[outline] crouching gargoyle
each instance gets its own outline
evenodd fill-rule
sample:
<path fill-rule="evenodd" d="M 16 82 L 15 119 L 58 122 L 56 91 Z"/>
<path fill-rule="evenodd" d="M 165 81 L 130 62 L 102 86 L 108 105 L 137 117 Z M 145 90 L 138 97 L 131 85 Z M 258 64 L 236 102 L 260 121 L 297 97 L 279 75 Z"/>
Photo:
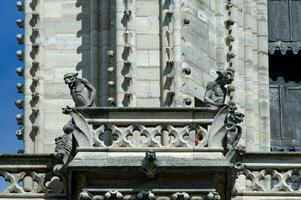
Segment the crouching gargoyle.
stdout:
<path fill-rule="evenodd" d="M 217 71 L 218 76 L 215 80 L 208 83 L 206 89 L 204 100 L 205 103 L 212 107 L 215 107 L 220 108 L 224 106 L 225 106 L 225 101 L 226 97 L 229 92 L 226 86 L 229 85 L 233 82 L 235 70 L 231 67 L 230 67 L 225 71 L 223 72 Z"/>
<path fill-rule="evenodd" d="M 78 78 L 78 73 L 68 73 L 64 75 L 64 80 L 66 85 L 67 84 L 69 86 L 70 92 L 71 95 L 76 107 L 92 107 L 96 105 L 94 103 L 96 95 L 96 90 L 91 83 L 89 83 L 86 79 L 82 78 Z"/>

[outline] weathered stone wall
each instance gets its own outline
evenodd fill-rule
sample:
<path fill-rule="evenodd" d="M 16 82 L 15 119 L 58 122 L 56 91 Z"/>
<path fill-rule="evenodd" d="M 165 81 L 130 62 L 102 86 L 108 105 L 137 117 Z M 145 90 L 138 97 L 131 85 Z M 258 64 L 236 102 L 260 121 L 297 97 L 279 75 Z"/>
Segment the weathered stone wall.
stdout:
<path fill-rule="evenodd" d="M 73 0 L 69 1 L 53 0 L 37 1 L 36 5 L 29 0 L 25 2 L 25 70 L 24 74 L 25 78 L 25 114 L 24 118 L 25 130 L 24 138 L 25 142 L 25 151 L 28 153 L 36 153 L 53 152 L 54 138 L 61 134 L 61 128 L 69 119 L 61 114 L 61 108 L 67 105 L 73 105 L 70 96 L 68 88 L 64 84 L 62 77 L 67 72 L 77 72 L 82 76 L 90 79 L 90 6 L 89 1 L 81 1 Z M 32 44 L 39 43 L 39 49 L 35 52 Z M 33 80 L 36 76 L 40 81 L 34 87 Z M 36 91 L 40 96 L 35 100 L 32 97 Z M 33 110 L 36 108 L 40 110 L 37 114 L 33 116 Z M 33 66 L 36 61 L 38 63 L 38 67 Z M 38 37 L 34 36 L 36 30 Z"/>
<path fill-rule="evenodd" d="M 233 1 L 232 14 L 232 18 L 237 22 L 234 26 L 233 30 L 233 34 L 236 40 L 233 46 L 233 51 L 236 55 L 233 64 L 237 72 L 236 75 L 236 80 L 234 83 L 237 89 L 236 94 L 236 100 L 244 111 L 245 115 L 244 131 L 245 133 L 245 144 L 248 150 L 259 151 L 270 151 L 270 133 L 269 102 L 268 57 L 268 52 L 267 37 L 268 33 L 267 18 L 267 2 L 259 0 L 257 1 L 247 0 L 245 1 Z"/>
<path fill-rule="evenodd" d="M 269 136 L 268 66 L 267 51 L 267 8 L 266 1 L 233 0 L 229 17 L 225 0 L 180 1 L 158 0 L 105 1 L 89 0 L 39 0 L 36 6 L 25 0 L 25 48 L 24 55 L 25 67 L 24 98 L 25 151 L 33 153 L 53 152 L 54 138 L 61 134 L 61 128 L 69 119 L 61 113 L 61 108 L 67 105 L 73 105 L 68 88 L 64 83 L 62 77 L 67 72 L 78 72 L 80 76 L 87 78 L 96 88 L 98 97 L 96 102 L 98 106 L 139 107 L 195 107 L 195 99 L 202 101 L 207 83 L 216 78 L 216 70 L 223 70 L 231 64 L 227 62 L 227 55 L 229 51 L 235 55 L 231 65 L 237 71 L 234 83 L 236 87 L 235 100 L 242 111 L 246 114 L 242 144 L 246 144 L 248 149 L 269 151 Z M 225 43 L 225 39 L 230 33 L 235 39 L 230 50 Z M 230 32 L 225 27 L 226 18 L 232 18 L 235 22 Z M 40 46 L 37 50 L 34 46 L 37 42 Z M 109 55 L 110 50 L 114 55 Z"/>
<path fill-rule="evenodd" d="M 219 39 L 217 36 L 219 34 L 218 29 L 224 26 L 222 18 L 222 24 L 216 25 L 218 21 L 218 11 L 215 5 L 219 6 L 223 5 L 223 1 L 187 1 L 183 9 L 183 20 L 188 19 L 189 23 L 183 25 L 182 54 L 183 52 L 183 68 L 191 68 L 191 75 L 187 76 L 184 76 L 183 85 L 183 93 L 190 95 L 199 99 L 203 100 L 207 83 L 216 77 L 216 70 L 218 70 L 218 65 L 222 70 L 224 67 L 224 51 L 222 48 L 222 63 L 217 64 L 217 53 L 218 49 L 215 42 Z M 223 27 L 220 34 L 220 38 L 223 38 L 224 32 Z M 222 7 L 221 15 L 225 9 Z M 222 39 L 222 47 L 224 43 Z"/>

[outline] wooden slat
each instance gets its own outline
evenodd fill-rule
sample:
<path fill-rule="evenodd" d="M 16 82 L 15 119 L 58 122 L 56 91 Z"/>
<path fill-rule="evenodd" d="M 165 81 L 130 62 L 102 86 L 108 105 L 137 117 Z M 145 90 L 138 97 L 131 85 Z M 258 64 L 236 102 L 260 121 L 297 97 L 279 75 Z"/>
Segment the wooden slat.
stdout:
<path fill-rule="evenodd" d="M 292 39 L 294 41 L 301 41 L 301 1 L 299 0 L 290 0 L 291 21 L 291 25 L 292 31 L 291 29 Z"/>
<path fill-rule="evenodd" d="M 269 41 L 280 41 L 278 40 L 285 41 L 291 41 L 290 19 L 289 16 L 290 16 L 289 11 L 289 4 L 288 0 L 269 0 L 268 3 L 268 8 L 269 28 Z"/>

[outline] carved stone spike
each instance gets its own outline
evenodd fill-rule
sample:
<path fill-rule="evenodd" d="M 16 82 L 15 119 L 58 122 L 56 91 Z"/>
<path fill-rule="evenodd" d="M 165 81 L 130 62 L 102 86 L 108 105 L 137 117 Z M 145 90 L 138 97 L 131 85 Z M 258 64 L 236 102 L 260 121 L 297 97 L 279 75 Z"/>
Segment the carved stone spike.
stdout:
<path fill-rule="evenodd" d="M 40 31 L 40 28 L 38 27 L 33 27 L 32 30 L 32 34 L 35 35 L 39 35 Z M 32 15 L 35 16 L 37 15 Z"/>
<path fill-rule="evenodd" d="M 108 81 L 107 85 L 108 84 L 111 88 L 112 87 L 116 84 L 115 83 L 114 81 Z"/>
<path fill-rule="evenodd" d="M 35 132 L 39 131 L 40 127 L 39 128 L 39 124 L 35 123 L 33 124 L 32 125 L 32 131 L 36 131 Z"/>
<path fill-rule="evenodd" d="M 18 83 L 17 82 L 16 87 L 18 93 L 23 93 L 24 89 L 24 85 L 22 83 Z"/>
<path fill-rule="evenodd" d="M 182 70 L 185 75 L 190 75 L 191 73 L 191 68 L 183 68 L 183 70 Z"/>
<path fill-rule="evenodd" d="M 229 46 L 231 43 L 235 41 L 235 38 L 231 35 L 227 35 L 229 36 L 226 36 L 225 40 L 227 45 Z"/>
<path fill-rule="evenodd" d="M 22 114 L 17 114 L 16 116 L 16 120 L 18 125 L 23 125 L 24 117 Z"/>
<path fill-rule="evenodd" d="M 40 81 L 40 78 L 35 76 L 36 77 L 32 77 L 32 81 L 35 85 L 36 84 Z"/>
<path fill-rule="evenodd" d="M 146 176 L 148 178 L 154 178 L 158 172 L 158 162 L 156 156 L 156 154 L 154 150 L 150 150 L 146 152 L 145 157 L 142 162 L 142 171 Z"/>
<path fill-rule="evenodd" d="M 24 135 L 24 126 L 22 125 L 20 125 L 16 132 L 16 136 L 18 140 L 22 140 Z"/>
<path fill-rule="evenodd" d="M 115 99 L 113 97 L 109 97 L 107 100 L 110 105 L 114 104 Z"/>
<path fill-rule="evenodd" d="M 18 109 L 23 109 L 24 105 L 24 101 L 21 99 L 19 99 L 15 101 L 15 104 Z"/>
<path fill-rule="evenodd" d="M 39 67 L 40 63 L 39 61 L 35 60 L 33 60 L 32 65 L 33 68 L 37 69 Z"/>
<path fill-rule="evenodd" d="M 236 55 L 232 52 L 228 52 L 227 55 L 227 59 L 229 60 L 234 58 L 235 56 Z"/>
<path fill-rule="evenodd" d="M 40 111 L 39 108 L 33 107 L 32 109 L 32 113 L 35 115 L 37 115 L 39 112 Z"/>
<path fill-rule="evenodd" d="M 23 51 L 21 50 L 17 50 L 16 53 L 16 55 L 19 60 L 23 60 Z"/>
<path fill-rule="evenodd" d="M 232 19 L 230 18 L 226 20 L 225 23 L 227 27 L 231 26 L 235 24 L 235 21 Z"/>
<path fill-rule="evenodd" d="M 95 105 L 94 103 L 96 95 L 96 90 L 91 83 L 87 80 L 83 78 L 78 78 L 78 73 L 68 73 L 64 75 L 64 80 L 66 85 L 67 84 L 70 90 L 70 93 L 74 102 L 76 107 L 92 107 Z"/>
<path fill-rule="evenodd" d="M 23 11 L 24 9 L 24 5 L 21 1 L 17 1 L 16 4 L 16 6 L 19 11 Z"/>
<path fill-rule="evenodd" d="M 188 106 L 192 104 L 192 102 L 191 98 L 184 98 L 184 101 L 185 105 L 189 105 Z"/>
<path fill-rule="evenodd" d="M 226 9 L 229 10 L 233 7 L 233 5 L 231 1 L 229 1 L 226 5 Z"/>
<path fill-rule="evenodd" d="M 37 92 L 33 92 L 32 95 L 32 99 L 34 100 L 38 100 L 40 96 L 41 95 Z"/>
<path fill-rule="evenodd" d="M 18 44 L 23 44 L 24 42 L 24 35 L 22 34 L 18 34 L 17 33 L 16 38 Z"/>
<path fill-rule="evenodd" d="M 111 57 L 114 57 L 114 51 L 113 50 L 109 50 L 108 52 L 107 50 L 107 55 Z"/>
<path fill-rule="evenodd" d="M 183 23 L 184 21 L 184 25 L 188 25 L 190 23 L 190 19 L 186 18 L 184 18 Z"/>
<path fill-rule="evenodd" d="M 32 43 L 32 45 L 33 49 L 37 51 L 39 49 L 40 45 L 40 43 L 36 42 Z"/>
<path fill-rule="evenodd" d="M 107 71 L 111 73 L 114 72 L 115 68 L 114 70 L 114 67 L 110 67 L 106 69 L 108 70 Z"/>
<path fill-rule="evenodd" d="M 233 68 L 230 67 L 224 72 L 217 71 L 218 76 L 217 79 L 208 83 L 206 89 L 204 100 L 209 106 L 216 107 L 221 107 L 225 105 L 225 100 L 226 96 L 228 93 L 226 86 L 232 83 L 234 79 L 234 75 L 235 71 Z"/>
<path fill-rule="evenodd" d="M 35 18 L 39 17 L 40 15 L 40 13 L 36 11 L 33 11 L 32 13 L 32 17 Z"/>
<path fill-rule="evenodd" d="M 22 76 L 23 76 L 24 70 L 24 68 L 23 67 L 19 67 L 15 69 L 17 70 L 16 71 L 17 75 Z"/>
<path fill-rule="evenodd" d="M 20 19 L 18 19 L 16 20 L 16 24 L 19 28 L 23 28 L 24 26 L 24 20 Z"/>

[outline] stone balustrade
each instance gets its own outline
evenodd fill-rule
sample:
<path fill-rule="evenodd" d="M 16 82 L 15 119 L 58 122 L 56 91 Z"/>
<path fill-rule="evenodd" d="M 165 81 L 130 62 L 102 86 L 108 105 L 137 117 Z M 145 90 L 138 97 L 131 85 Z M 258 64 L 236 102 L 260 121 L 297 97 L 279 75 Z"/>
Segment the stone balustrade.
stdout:
<path fill-rule="evenodd" d="M 250 199 L 259 199 L 264 197 L 269 199 L 290 200 L 301 199 L 301 154 L 296 152 L 279 152 L 271 152 L 269 153 L 249 153 L 245 154 L 243 158 L 244 168 L 239 174 L 235 184 L 234 191 L 235 196 L 240 200 L 243 195 L 243 199 L 249 200 Z"/>
<path fill-rule="evenodd" d="M 77 108 L 75 109 L 70 109 L 66 112 L 71 115 L 72 121 L 77 128 L 73 134 L 77 140 L 79 147 L 92 147 L 115 148 L 202 148 L 207 147 L 210 133 L 213 122 L 219 110 L 208 108 L 189 109 L 185 108 L 160 108 L 156 109 L 138 108 Z"/>
<path fill-rule="evenodd" d="M 47 178 L 48 173 L 52 171 L 50 167 L 51 159 L 49 155 L 0 155 L 0 176 L 2 177 L 0 185 L 2 190 L 0 194 L 0 199 L 6 200 L 9 199 L 49 199 L 49 200 L 53 199 L 57 200 L 61 199 L 65 199 L 64 186 L 60 180 L 51 180 L 53 185 L 47 184 L 50 183 Z M 54 187 L 58 188 L 55 193 L 50 190 Z"/>

